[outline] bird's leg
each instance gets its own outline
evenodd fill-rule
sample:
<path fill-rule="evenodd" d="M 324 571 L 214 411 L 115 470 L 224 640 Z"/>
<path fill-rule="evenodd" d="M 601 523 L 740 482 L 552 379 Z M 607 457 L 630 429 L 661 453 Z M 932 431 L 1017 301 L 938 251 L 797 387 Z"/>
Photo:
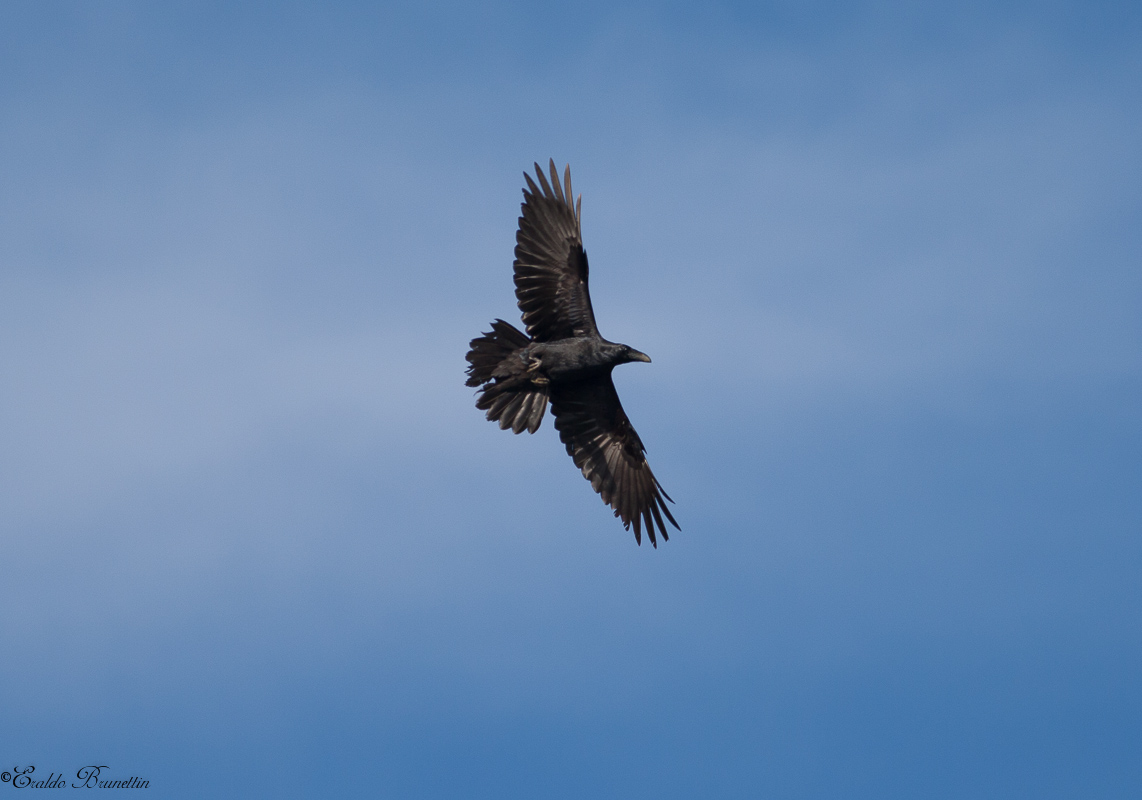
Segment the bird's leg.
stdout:
<path fill-rule="evenodd" d="M 526 371 L 532 383 L 542 386 L 549 384 L 549 379 L 539 371 L 542 365 L 540 356 L 532 355 L 529 359 L 528 365 Z"/>

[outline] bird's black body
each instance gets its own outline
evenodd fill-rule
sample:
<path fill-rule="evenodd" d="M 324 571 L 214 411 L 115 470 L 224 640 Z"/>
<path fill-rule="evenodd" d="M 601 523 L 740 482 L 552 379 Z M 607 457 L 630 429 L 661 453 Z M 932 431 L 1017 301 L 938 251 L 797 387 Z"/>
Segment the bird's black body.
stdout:
<path fill-rule="evenodd" d="M 609 342 L 598 337 L 583 336 L 548 342 L 535 342 L 520 352 L 536 363 L 539 372 L 554 382 L 566 382 L 586 379 L 610 371 L 616 365 L 633 361 L 649 361 L 648 357 L 626 346 Z"/>
<path fill-rule="evenodd" d="M 625 415 L 610 376 L 615 365 L 651 359 L 628 346 L 604 340 L 596 327 L 588 290 L 588 261 L 581 241 L 579 201 L 572 204 L 569 166 L 560 184 L 553 160 L 550 165 L 551 184 L 536 163 L 537 185 L 527 173 L 514 262 L 516 293 L 527 335 L 501 319 L 494 322 L 491 331 L 470 342 L 467 386 L 482 386 L 476 405 L 505 430 L 536 432 L 550 401 L 557 431 L 575 463 L 628 529 L 633 521 L 636 540 L 640 543 L 644 524 L 652 544 L 657 547 L 656 529 L 668 540 L 663 514 L 677 529 L 678 525 L 663 502 L 669 499 L 646 463 L 644 446 Z"/>

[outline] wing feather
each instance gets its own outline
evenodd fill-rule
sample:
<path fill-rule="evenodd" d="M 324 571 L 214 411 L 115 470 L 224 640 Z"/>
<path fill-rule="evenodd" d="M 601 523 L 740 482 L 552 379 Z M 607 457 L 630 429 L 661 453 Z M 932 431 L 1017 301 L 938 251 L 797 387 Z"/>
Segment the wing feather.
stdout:
<path fill-rule="evenodd" d="M 572 202 L 570 170 L 568 165 L 561 182 L 552 159 L 549 163 L 550 182 L 539 165 L 535 164 L 535 180 L 525 172 L 524 201 L 517 234 L 514 268 L 517 300 L 529 335 L 537 341 L 549 341 L 586 335 L 598 335 L 588 288 L 588 260 L 582 245 L 580 219 L 581 200 Z"/>
<path fill-rule="evenodd" d="M 656 547 L 659 533 L 664 541 L 669 539 L 663 513 L 675 528 L 681 529 L 664 504 L 669 499 L 653 474 L 645 458 L 645 448 L 623 410 L 610 375 L 604 375 L 594 379 L 568 384 L 551 384 L 551 399 L 555 425 L 568 452 L 587 480 L 629 531 L 633 522 L 636 541 L 640 542 L 644 526 L 652 545 Z"/>

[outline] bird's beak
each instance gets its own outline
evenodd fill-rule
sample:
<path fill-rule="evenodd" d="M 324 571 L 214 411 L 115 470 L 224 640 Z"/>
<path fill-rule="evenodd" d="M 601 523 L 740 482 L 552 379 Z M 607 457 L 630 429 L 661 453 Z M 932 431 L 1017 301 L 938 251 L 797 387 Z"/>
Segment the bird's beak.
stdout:
<path fill-rule="evenodd" d="M 636 361 L 648 363 L 651 363 L 651 358 L 647 355 L 639 351 L 631 350 L 629 357 L 632 361 Z"/>

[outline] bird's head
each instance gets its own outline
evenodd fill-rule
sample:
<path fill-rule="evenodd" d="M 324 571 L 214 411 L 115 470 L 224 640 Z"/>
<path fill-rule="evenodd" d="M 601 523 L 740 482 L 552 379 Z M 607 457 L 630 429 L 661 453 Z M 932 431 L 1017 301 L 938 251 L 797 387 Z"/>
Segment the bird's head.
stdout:
<path fill-rule="evenodd" d="M 623 363 L 632 362 L 642 362 L 651 363 L 651 357 L 626 345 L 622 345 L 623 349 L 621 355 Z"/>

